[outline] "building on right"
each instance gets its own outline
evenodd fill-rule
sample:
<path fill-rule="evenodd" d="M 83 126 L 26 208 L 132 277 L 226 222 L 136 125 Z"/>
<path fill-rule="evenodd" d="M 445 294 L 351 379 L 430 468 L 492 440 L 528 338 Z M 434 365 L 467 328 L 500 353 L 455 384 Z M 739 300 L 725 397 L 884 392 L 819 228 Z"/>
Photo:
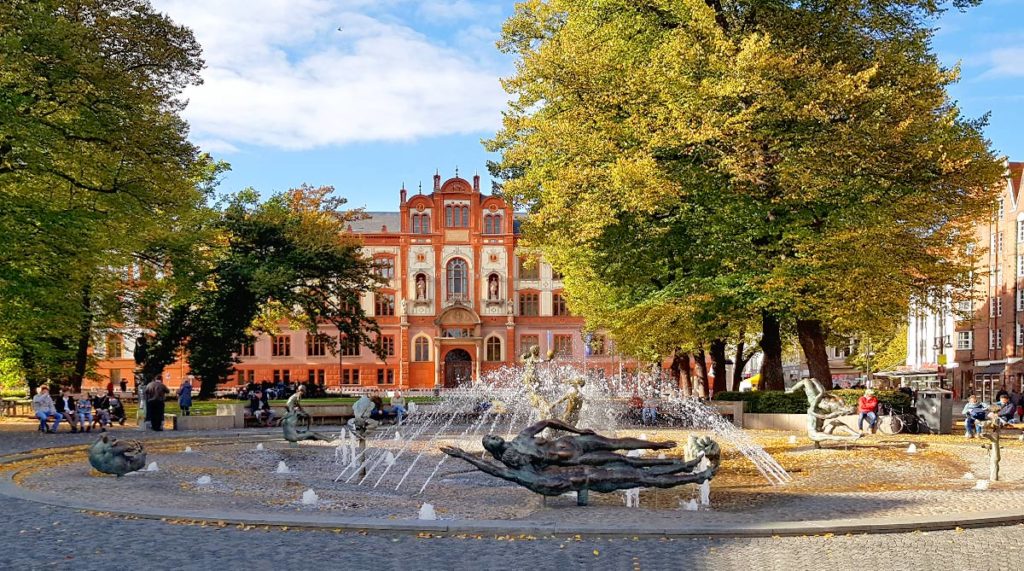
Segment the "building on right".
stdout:
<path fill-rule="evenodd" d="M 1020 391 L 1024 375 L 1024 247 L 1024 205 L 1020 193 L 1024 162 L 1008 162 L 1006 180 L 988 223 L 980 223 L 976 230 L 976 243 L 983 248 L 976 252 L 978 258 L 974 278 L 974 289 L 971 295 L 951 296 L 949 316 L 956 322 L 947 341 L 955 351 L 955 363 L 941 371 L 949 381 L 956 397 L 963 398 L 972 393 L 989 402 L 1001 388 Z M 910 344 L 908 338 L 908 352 L 912 357 L 918 348 Z M 917 345 L 928 344 L 928 336 L 915 340 Z"/>

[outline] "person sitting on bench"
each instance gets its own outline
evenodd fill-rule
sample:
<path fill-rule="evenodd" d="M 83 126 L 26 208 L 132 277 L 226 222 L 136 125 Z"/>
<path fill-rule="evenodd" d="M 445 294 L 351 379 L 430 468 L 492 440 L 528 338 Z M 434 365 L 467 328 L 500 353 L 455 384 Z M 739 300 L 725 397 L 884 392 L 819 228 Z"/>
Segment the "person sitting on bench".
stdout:
<path fill-rule="evenodd" d="M 274 417 L 273 411 L 269 404 L 267 396 L 263 394 L 262 390 L 258 389 L 251 394 L 250 403 L 250 409 L 251 413 L 258 423 L 264 426 L 270 426 L 273 421 Z"/>

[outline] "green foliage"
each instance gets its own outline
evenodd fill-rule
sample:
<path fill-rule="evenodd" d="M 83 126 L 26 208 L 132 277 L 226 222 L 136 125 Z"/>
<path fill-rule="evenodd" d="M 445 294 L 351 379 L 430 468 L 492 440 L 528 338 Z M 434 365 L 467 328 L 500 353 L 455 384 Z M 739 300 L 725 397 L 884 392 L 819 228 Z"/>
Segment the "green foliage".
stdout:
<path fill-rule="evenodd" d="M 209 395 L 232 371 L 238 347 L 260 332 L 273 333 L 282 318 L 290 327 L 316 333 L 318 325 L 326 322 L 338 328 L 345 336 L 371 348 L 383 358 L 383 349 L 375 341 L 380 328 L 360 307 L 360 297 L 376 286 L 371 261 L 360 252 L 360 243 L 344 230 L 349 220 L 360 215 L 358 211 L 343 211 L 344 200 L 330 196 L 334 188 L 302 186 L 262 201 L 251 188 L 227 198 L 217 226 L 224 245 L 205 259 L 209 265 L 204 270 L 201 263 L 192 264 L 197 270 L 191 276 L 196 282 L 183 288 L 191 294 L 181 295 L 156 328 L 157 336 L 147 344 L 143 370 L 151 378 L 174 360 L 179 349 L 184 349 L 192 372 L 202 380 L 200 395 Z M 324 341 L 333 353 L 338 349 L 338 338 L 324 336 Z"/>
<path fill-rule="evenodd" d="M 187 139 L 187 125 L 179 114 L 185 102 L 179 96 L 183 88 L 200 82 L 200 49 L 190 31 L 154 10 L 147 0 L 11 0 L 0 3 L 0 324 L 5 336 L 20 349 L 22 366 L 30 386 L 48 379 L 81 379 L 90 366 L 86 351 L 94 330 L 101 332 L 133 316 L 129 289 L 122 273 L 158 237 L 174 231 L 205 200 L 204 175 L 210 162 Z"/>
<path fill-rule="evenodd" d="M 9 341 L 4 339 L 0 339 L 0 391 L 3 391 L 5 395 L 9 392 L 16 392 L 25 390 L 26 386 L 25 379 L 25 374 L 21 366 L 20 355 L 15 345 Z"/>
<path fill-rule="evenodd" d="M 737 392 L 730 391 L 714 394 L 714 400 L 729 401 L 745 401 L 745 412 L 754 413 L 764 413 L 797 414 L 806 413 L 808 407 L 806 397 L 802 391 L 794 393 L 786 393 L 782 391 L 759 391 Z M 878 390 L 874 392 L 880 405 L 891 406 L 897 409 L 909 409 L 911 402 L 908 396 L 898 391 Z M 863 390 L 853 389 L 832 390 L 830 393 L 842 399 L 848 406 L 857 407 L 858 399 L 865 394 Z"/>
<path fill-rule="evenodd" d="M 728 391 L 714 394 L 713 400 L 732 401 L 744 401 L 745 405 L 745 412 L 754 413 L 780 413 L 791 414 L 806 413 L 808 407 L 806 398 L 803 393 L 787 393 L 780 391 L 756 391 L 740 392 Z"/>
<path fill-rule="evenodd" d="M 875 396 L 878 400 L 880 406 L 888 407 L 892 407 L 896 409 L 909 409 L 911 405 L 911 398 L 904 393 L 894 390 L 875 390 Z M 864 390 L 856 389 L 843 389 L 830 391 L 830 393 L 842 399 L 847 405 L 855 407 L 857 406 L 859 398 L 864 395 Z"/>
<path fill-rule="evenodd" d="M 622 347 L 636 354 L 665 353 L 670 346 L 695 347 L 758 325 L 749 321 L 765 312 L 787 325 L 799 320 L 820 320 L 829 332 L 844 335 L 886 332 L 906 316 L 910 299 L 937 287 L 966 282 L 971 262 L 963 257 L 973 224 L 989 212 L 1004 169 L 981 132 L 985 121 L 965 119 L 946 91 L 958 72 L 942 68 L 930 48 L 933 20 L 947 2 L 892 0 L 828 4 L 750 0 L 656 0 L 528 0 L 519 3 L 504 27 L 501 48 L 517 57 L 516 73 L 504 83 L 513 98 L 501 129 L 487 145 L 502 157 L 490 170 L 502 183 L 501 192 L 530 214 L 524 225 L 524 246 L 538 250 L 565 276 L 566 291 L 574 313 L 586 316 L 591 326 L 611 327 Z"/>

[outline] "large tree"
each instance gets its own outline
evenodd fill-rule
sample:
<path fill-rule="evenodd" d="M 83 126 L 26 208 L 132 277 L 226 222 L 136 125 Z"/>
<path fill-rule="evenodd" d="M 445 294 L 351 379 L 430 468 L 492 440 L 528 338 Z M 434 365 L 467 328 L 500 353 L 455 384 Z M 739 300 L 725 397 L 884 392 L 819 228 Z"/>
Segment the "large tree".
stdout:
<path fill-rule="evenodd" d="M 0 323 L 4 337 L 24 348 L 26 371 L 55 371 L 71 360 L 68 379 L 79 384 L 87 369 L 89 340 L 95 327 L 105 328 L 123 319 L 118 306 L 127 286 L 124 271 L 155 233 L 172 226 L 177 218 L 202 205 L 204 194 L 197 185 L 207 161 L 187 139 L 187 125 L 180 116 L 182 88 L 200 83 L 200 49 L 190 31 L 154 10 L 147 0 L 11 0 L 0 3 Z"/>
<path fill-rule="evenodd" d="M 968 227 L 992 206 L 992 189 L 1003 171 L 981 133 L 983 122 L 964 119 L 945 91 L 957 72 L 941 68 L 930 48 L 930 24 L 946 3 L 929 0 L 854 0 L 781 2 L 776 0 L 532 0 L 520 3 L 504 28 L 502 47 L 518 57 L 516 74 L 504 83 L 513 98 L 502 129 L 488 145 L 503 156 L 492 168 L 506 193 L 531 214 L 524 226 L 527 245 L 541 250 L 566 275 L 566 288 L 577 312 L 609 323 L 640 306 L 650 312 L 692 305 L 694 342 L 724 337 L 702 334 L 740 321 L 760 320 L 768 388 L 781 388 L 781 346 L 786 327 L 795 326 L 813 375 L 831 385 L 824 340 L 831 331 L 846 332 L 865 320 L 882 327 L 904 318 L 911 295 L 965 279 L 969 261 L 961 256 L 971 234 Z M 962 8 L 979 2 L 959 0 L 951 4 Z"/>
<path fill-rule="evenodd" d="M 362 254 L 360 240 L 344 231 L 349 221 L 362 214 L 356 210 L 343 210 L 344 199 L 332 197 L 333 188 L 303 186 L 261 201 L 255 190 L 245 190 L 229 198 L 217 224 L 220 238 L 216 251 L 192 252 L 203 257 L 189 274 L 194 283 L 182 283 L 163 314 L 153 341 L 148 344 L 142 370 L 149 377 L 158 374 L 183 351 L 191 369 L 201 380 L 201 396 L 208 396 L 232 371 L 239 347 L 259 333 L 273 333 L 281 323 L 320 336 L 333 353 L 343 339 L 318 332 L 321 324 L 333 325 L 344 337 L 346 342 L 366 345 L 383 358 L 387 356 L 378 339 L 379 327 L 362 309 L 359 299 L 377 286 L 372 260 Z"/>

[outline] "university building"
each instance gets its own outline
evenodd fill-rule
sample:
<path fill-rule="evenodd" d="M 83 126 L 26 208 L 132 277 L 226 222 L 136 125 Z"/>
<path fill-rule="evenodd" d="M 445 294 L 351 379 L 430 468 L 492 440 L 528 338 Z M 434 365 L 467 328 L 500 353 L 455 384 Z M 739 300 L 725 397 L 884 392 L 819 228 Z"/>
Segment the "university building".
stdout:
<path fill-rule="evenodd" d="M 355 388 L 364 387 L 429 389 L 458 386 L 507 365 L 516 365 L 523 350 L 537 344 L 543 354 L 553 350 L 558 361 L 571 362 L 608 375 L 618 371 L 620 361 L 611 355 L 610 344 L 601 334 L 582 336 L 583 319 L 569 314 L 560 277 L 546 262 L 517 256 L 518 223 L 510 206 L 501 198 L 481 193 L 479 175 L 467 180 L 457 176 L 442 182 L 440 174 L 434 174 L 432 192 L 410 194 L 404 187 L 398 192 L 399 211 L 369 213 L 366 219 L 352 222 L 346 230 L 361 237 L 365 253 L 373 258 L 386 285 L 362 299 L 362 308 L 378 322 L 388 357 L 383 362 L 367 347 L 344 343 L 336 356 L 305 331 L 283 328 L 274 336 L 264 335 L 242 348 L 231 384 L 253 381 L 323 382 L 329 387 Z M 105 347 L 97 348 L 100 375 L 115 380 L 132 377 L 132 331 L 109 338 Z M 167 369 L 165 380 L 173 388 L 187 372 L 186 366 L 179 363 Z M 320 333 L 337 336 L 337 328 L 322 325 Z"/>

